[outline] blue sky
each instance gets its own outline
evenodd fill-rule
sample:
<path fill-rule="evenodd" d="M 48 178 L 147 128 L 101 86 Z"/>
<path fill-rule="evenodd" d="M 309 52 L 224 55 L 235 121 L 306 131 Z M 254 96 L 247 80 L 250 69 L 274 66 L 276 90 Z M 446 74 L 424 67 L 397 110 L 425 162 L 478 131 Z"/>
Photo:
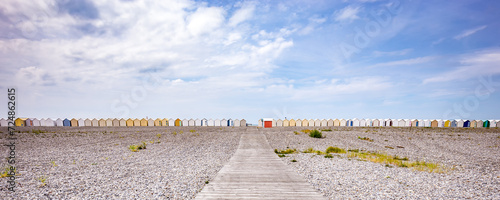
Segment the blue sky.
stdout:
<path fill-rule="evenodd" d="M 0 4 L 0 88 L 3 92 L 0 102 L 6 106 L 6 88 L 13 87 L 17 89 L 18 114 L 25 117 L 50 118 L 120 118 L 244 118 L 252 122 L 264 117 L 283 118 L 409 118 L 432 119 L 500 119 L 500 38 L 500 1 L 386 1 L 370 0 L 348 1 L 199 1 L 177 0 L 153 1 L 121 1 L 117 0 L 97 1 L 59 1 L 47 0 L 35 2 L 8 0 Z"/>

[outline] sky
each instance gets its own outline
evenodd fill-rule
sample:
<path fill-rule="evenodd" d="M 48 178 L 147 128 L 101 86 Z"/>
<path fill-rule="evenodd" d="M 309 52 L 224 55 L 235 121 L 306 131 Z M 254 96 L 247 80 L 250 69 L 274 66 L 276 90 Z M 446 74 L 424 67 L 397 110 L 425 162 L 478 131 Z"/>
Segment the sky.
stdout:
<path fill-rule="evenodd" d="M 204 1 L 182 0 L 145 1 L 133 0 L 51 0 L 29 1 L 7 0 L 0 3 L 0 92 L 1 116 L 7 117 L 7 88 L 15 88 L 17 115 L 21 117 L 49 118 L 219 118 L 246 119 L 250 123 L 256 123 L 260 118 L 301 119 L 369 118 L 418 119 L 500 119 L 500 1 L 485 0 L 431 1 L 366 0 L 340 1 L 273 0 L 261 1 Z"/>

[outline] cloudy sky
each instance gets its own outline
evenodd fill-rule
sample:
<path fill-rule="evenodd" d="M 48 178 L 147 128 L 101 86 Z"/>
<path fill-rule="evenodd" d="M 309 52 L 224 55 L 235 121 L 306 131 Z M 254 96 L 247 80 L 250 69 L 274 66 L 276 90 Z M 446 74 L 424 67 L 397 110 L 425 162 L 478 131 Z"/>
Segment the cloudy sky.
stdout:
<path fill-rule="evenodd" d="M 17 89 L 18 116 L 44 118 L 106 118 L 110 117 L 137 118 L 244 118 L 253 123 L 262 117 L 284 118 L 357 118 L 500 119 L 500 1 L 385 1 L 379 0 L 339 1 L 309 1 L 279 0 L 257 1 L 201 1 L 179 0 L 146 1 L 132 0 L 51 0 L 29 1 L 7 0 L 0 3 L 0 81 L 2 112 L 7 116 L 7 88 L 13 87 Z"/>

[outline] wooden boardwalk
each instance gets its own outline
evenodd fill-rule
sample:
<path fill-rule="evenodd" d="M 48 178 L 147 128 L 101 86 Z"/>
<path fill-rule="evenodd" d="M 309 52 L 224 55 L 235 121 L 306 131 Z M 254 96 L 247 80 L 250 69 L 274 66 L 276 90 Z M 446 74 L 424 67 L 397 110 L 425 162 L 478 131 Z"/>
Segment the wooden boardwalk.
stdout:
<path fill-rule="evenodd" d="M 223 167 L 214 180 L 204 187 L 202 191 L 197 195 L 195 199 L 326 199 L 299 175 L 287 167 L 274 152 L 269 145 L 265 136 L 257 129 L 250 129 L 241 137 L 238 149 L 228 163 Z"/>

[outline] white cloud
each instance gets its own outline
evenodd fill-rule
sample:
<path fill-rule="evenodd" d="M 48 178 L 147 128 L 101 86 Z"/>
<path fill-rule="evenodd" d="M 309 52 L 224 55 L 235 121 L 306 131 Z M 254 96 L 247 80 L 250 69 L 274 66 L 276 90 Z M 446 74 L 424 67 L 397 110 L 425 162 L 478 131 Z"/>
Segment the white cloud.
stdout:
<path fill-rule="evenodd" d="M 463 31 L 462 33 L 454 37 L 454 39 L 459 40 L 474 34 L 479 31 L 483 30 L 484 29 L 488 27 L 485 25 L 481 26 L 476 28 Z"/>
<path fill-rule="evenodd" d="M 335 20 L 338 21 L 347 21 L 351 22 L 354 20 L 359 19 L 359 15 L 358 17 L 357 15 L 360 10 L 360 7 L 348 6 L 342 9 L 342 10 L 335 12 Z"/>
<path fill-rule="evenodd" d="M 387 52 L 381 51 L 375 51 L 373 52 L 374 56 L 378 57 L 385 56 L 400 56 L 408 54 L 410 52 L 414 50 L 410 48 L 409 49 L 405 49 L 396 51 L 391 51 Z"/>
<path fill-rule="evenodd" d="M 199 7 L 195 13 L 191 14 L 188 18 L 188 23 L 187 28 L 193 35 L 197 36 L 205 33 L 209 33 L 220 26 L 224 21 L 224 10 L 221 8 L 211 7 L 209 8 L 205 7 Z"/>
<path fill-rule="evenodd" d="M 228 24 L 231 26 L 235 26 L 251 18 L 253 15 L 255 9 L 255 5 L 251 3 L 245 3 L 240 9 L 236 11 L 235 12 L 231 18 L 230 17 L 229 22 Z"/>
<path fill-rule="evenodd" d="M 454 81 L 459 80 L 461 81 L 479 77 L 484 76 L 496 75 L 500 74 L 500 66 L 497 64 L 500 63 L 500 50 L 496 49 L 497 50 L 492 50 L 477 52 L 472 54 L 464 55 L 459 55 L 461 65 L 453 70 L 423 80 L 424 84 L 430 83 L 434 83 Z"/>
<path fill-rule="evenodd" d="M 369 66 L 372 67 L 385 67 L 394 66 L 411 65 L 420 64 L 428 62 L 433 60 L 437 58 L 434 56 L 427 56 L 425 57 L 421 57 L 409 59 L 394 61 L 387 62 L 383 63 L 379 63 Z"/>

